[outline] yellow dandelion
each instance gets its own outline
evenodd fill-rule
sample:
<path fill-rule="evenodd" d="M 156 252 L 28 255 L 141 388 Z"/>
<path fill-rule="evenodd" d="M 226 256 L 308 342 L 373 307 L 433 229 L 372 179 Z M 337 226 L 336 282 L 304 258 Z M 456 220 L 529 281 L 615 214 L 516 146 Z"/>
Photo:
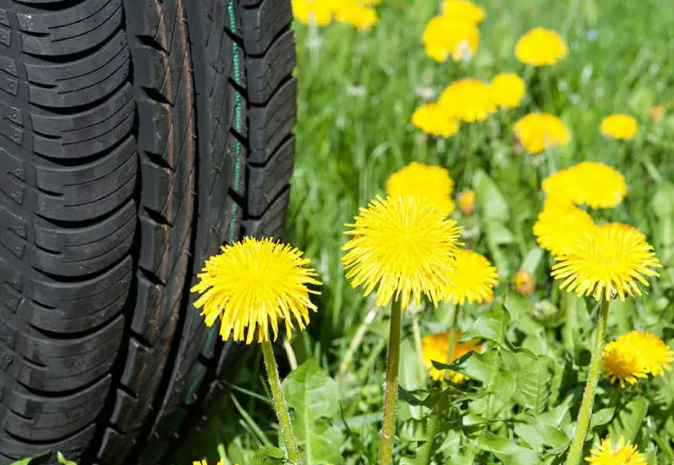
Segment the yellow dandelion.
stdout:
<path fill-rule="evenodd" d="M 587 212 L 572 205 L 557 202 L 547 199 L 533 227 L 533 232 L 539 245 L 544 249 L 549 251 L 554 256 L 559 255 L 580 237 L 584 235 L 594 227 L 594 223 L 591 217 Z"/>
<path fill-rule="evenodd" d="M 607 117 L 602 120 L 600 130 L 603 135 L 612 138 L 622 140 L 630 140 L 634 138 L 638 129 L 638 124 L 635 118 L 625 114 L 615 114 Z"/>
<path fill-rule="evenodd" d="M 293 319 L 302 331 L 309 322 L 309 310 L 316 311 L 316 307 L 310 300 L 309 295 L 319 293 L 308 289 L 307 285 L 321 285 L 314 270 L 306 267 L 311 261 L 302 257 L 302 252 L 290 246 L 275 242 L 269 238 L 258 240 L 247 236 L 243 241 L 222 247 L 222 253 L 209 258 L 198 277 L 200 281 L 190 291 L 202 294 L 194 304 L 197 309 L 201 309 L 207 325 L 212 326 L 218 317 L 221 322 L 220 334 L 226 341 L 232 334 L 234 341 L 245 341 L 249 344 L 257 337 L 258 343 L 277 339 L 279 320 L 284 320 L 286 330 L 289 334 L 294 327 Z M 270 335 L 269 325 L 273 331 Z"/>
<path fill-rule="evenodd" d="M 479 303 L 482 305 L 489 305 L 493 302 L 494 298 L 494 293 L 493 289 L 490 289 L 487 296 L 480 301 Z"/>
<path fill-rule="evenodd" d="M 444 296 L 449 274 L 454 265 L 454 260 L 459 244 L 460 227 L 432 204 L 413 196 L 385 198 L 378 197 L 371 201 L 367 208 L 361 208 L 354 224 L 346 225 L 353 228 L 345 233 L 353 237 L 342 247 L 346 252 L 342 260 L 353 287 L 364 285 L 366 296 L 378 287 L 377 305 L 386 306 L 393 297 L 400 300 L 402 308 L 406 308 L 412 297 L 416 306 L 420 306 L 422 295 L 427 295 L 435 306 Z"/>
<path fill-rule="evenodd" d="M 493 100 L 497 105 L 505 109 L 514 108 L 520 105 L 521 101 L 525 95 L 526 91 L 524 80 L 516 74 L 512 73 L 500 73 L 492 79 L 490 86 Z"/>
<path fill-rule="evenodd" d="M 304 24 L 308 24 L 312 23 L 318 26 L 325 26 L 329 24 L 337 11 L 336 2 L 335 0 L 292 0 L 291 5 L 294 17 L 300 22 Z"/>
<path fill-rule="evenodd" d="M 568 49 L 562 38 L 554 31 L 540 27 L 536 27 L 528 32 L 519 39 L 516 45 L 515 52 L 516 56 L 520 62 L 538 67 L 553 65 L 568 54 Z"/>
<path fill-rule="evenodd" d="M 459 124 L 457 120 L 449 117 L 441 108 L 438 104 L 432 103 L 423 105 L 415 110 L 412 116 L 412 124 L 426 133 L 434 136 L 448 138 L 456 134 L 459 128 Z"/>
<path fill-rule="evenodd" d="M 474 251 L 461 249 L 457 252 L 455 260 L 454 268 L 449 274 L 450 283 L 447 288 L 448 298 L 457 304 L 461 305 L 468 301 L 469 303 L 476 302 L 480 302 L 487 299 L 492 291 L 494 286 L 498 283 L 497 270 L 484 256 Z"/>
<path fill-rule="evenodd" d="M 208 465 L 207 459 L 203 459 L 200 461 L 193 461 L 193 465 Z M 220 458 L 218 462 L 217 461 L 217 465 L 224 465 L 224 458 Z M 237 465 L 239 464 L 234 464 Z"/>
<path fill-rule="evenodd" d="M 545 179 L 542 184 L 542 188 L 548 197 L 579 205 L 586 205 L 591 208 L 612 208 L 621 203 L 627 192 L 627 185 L 621 173 L 613 168 L 604 164 L 596 162 L 582 162 L 567 169 L 559 171 Z"/>
<path fill-rule="evenodd" d="M 458 198 L 459 208 L 464 215 L 471 215 L 474 213 L 475 209 L 476 193 L 472 190 L 468 190 L 461 193 Z"/>
<path fill-rule="evenodd" d="M 653 334 L 641 331 L 632 331 L 617 339 L 626 341 L 626 343 L 636 348 L 636 351 L 639 355 L 647 373 L 656 376 L 662 376 L 665 371 L 671 370 L 671 364 L 674 360 L 674 351 L 663 341 Z"/>
<path fill-rule="evenodd" d="M 444 0 L 441 7 L 441 11 L 443 15 L 456 19 L 458 19 L 478 24 L 484 20 L 486 15 L 484 9 L 467 0 Z"/>
<path fill-rule="evenodd" d="M 482 121 L 495 112 L 497 108 L 492 98 L 491 91 L 489 85 L 482 81 L 475 79 L 465 78 L 452 82 L 442 93 L 438 103 L 447 114 L 452 118 L 466 122 L 471 122 Z"/>
<path fill-rule="evenodd" d="M 605 377 L 609 379 L 611 383 L 618 382 L 621 388 L 625 387 L 626 383 L 632 385 L 637 383 L 639 379 L 647 378 L 647 370 L 642 358 L 634 345 L 623 339 L 619 338 L 615 341 L 609 342 L 604 348 L 602 363 L 602 370 Z"/>
<path fill-rule="evenodd" d="M 535 287 L 535 281 L 532 275 L 524 269 L 520 269 L 515 275 L 513 279 L 513 284 L 517 293 L 523 296 L 530 296 L 533 294 Z"/>
<path fill-rule="evenodd" d="M 431 203 L 448 216 L 453 210 L 454 205 L 451 195 L 454 183 L 447 169 L 439 166 L 430 166 L 415 162 L 412 162 L 400 170 L 392 174 L 389 178 L 386 190 L 389 197 L 414 196 Z"/>
<path fill-rule="evenodd" d="M 514 131 L 518 139 L 527 151 L 532 154 L 538 154 L 549 148 L 557 146 L 564 146 L 568 144 L 570 139 L 570 135 L 565 125 L 561 119 L 553 115 L 545 113 L 532 113 L 525 116 L 516 122 L 514 127 Z"/>
<path fill-rule="evenodd" d="M 447 374 L 454 383 L 458 384 L 469 378 L 462 374 L 449 370 L 443 370 L 435 368 L 433 361 L 447 365 L 449 346 L 450 331 L 437 334 L 429 335 L 422 338 L 422 357 L 429 371 L 429 375 L 433 380 L 438 381 L 444 379 Z M 473 340 L 461 343 L 457 342 L 451 358 L 452 362 L 456 360 L 470 352 L 479 350 L 481 345 L 478 340 Z M 461 337 L 461 333 L 457 333 L 455 341 L 458 341 Z"/>
<path fill-rule="evenodd" d="M 633 226 L 617 222 L 611 222 L 603 224 L 596 226 L 599 228 L 610 229 L 614 228 L 622 230 L 631 234 L 636 234 L 645 242 L 647 238 L 646 235 L 641 232 L 634 227 Z"/>
<path fill-rule="evenodd" d="M 647 465 L 647 462 L 643 454 L 639 453 L 636 445 L 632 445 L 621 437 L 615 447 L 613 446 L 608 436 L 598 444 L 595 444 L 590 451 L 591 456 L 584 459 L 592 465 Z"/>
<path fill-rule="evenodd" d="M 337 9 L 335 17 L 337 21 L 351 25 L 361 31 L 369 31 L 378 21 L 377 13 L 375 9 L 362 3 L 357 0 L 341 0 L 343 1 Z"/>
<path fill-rule="evenodd" d="M 433 17 L 428 23 L 423 34 L 423 41 L 426 53 L 429 57 L 438 62 L 445 62 L 450 56 L 454 62 L 469 60 L 475 53 L 480 41 L 480 35 L 476 24 L 472 22 L 450 17 L 446 15 Z"/>
<path fill-rule="evenodd" d="M 560 287 L 581 296 L 590 294 L 598 301 L 604 296 L 607 300 L 616 295 L 623 301 L 626 296 L 643 295 L 638 283 L 648 286 L 647 277 L 660 276 L 653 268 L 661 267 L 651 245 L 646 242 L 641 234 L 633 230 L 620 228 L 602 228 L 594 227 L 560 253 L 551 273 L 554 278 L 563 281 Z"/>

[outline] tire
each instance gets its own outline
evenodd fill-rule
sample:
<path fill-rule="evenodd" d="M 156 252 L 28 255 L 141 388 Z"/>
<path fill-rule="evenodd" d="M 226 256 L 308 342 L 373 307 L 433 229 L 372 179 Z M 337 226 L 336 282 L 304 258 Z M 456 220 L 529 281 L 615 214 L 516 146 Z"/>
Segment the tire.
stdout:
<path fill-rule="evenodd" d="M 58 451 L 81 465 L 164 464 L 172 446 L 202 418 L 202 406 L 222 392 L 221 380 L 235 358 L 232 346 L 220 340 L 217 327 L 208 329 L 195 309 L 189 290 L 206 257 L 243 235 L 280 236 L 283 231 L 293 165 L 296 82 L 291 75 L 295 60 L 290 0 L 0 0 L 0 464 L 48 451 Z"/>

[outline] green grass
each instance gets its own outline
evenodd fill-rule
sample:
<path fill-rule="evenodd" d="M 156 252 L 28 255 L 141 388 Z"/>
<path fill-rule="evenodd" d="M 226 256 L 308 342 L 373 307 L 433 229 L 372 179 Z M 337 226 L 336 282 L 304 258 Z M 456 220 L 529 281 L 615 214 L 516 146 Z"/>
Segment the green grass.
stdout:
<path fill-rule="evenodd" d="M 657 126 L 648 117 L 651 106 L 674 100 L 674 11 L 668 0 L 633 1 L 613 0 L 533 1 L 482 0 L 488 16 L 480 28 L 483 37 L 476 55 L 471 62 L 437 64 L 425 56 L 421 39 L 425 23 L 438 11 L 433 0 L 385 0 L 379 10 L 380 22 L 372 31 L 362 34 L 340 23 L 315 31 L 297 24 L 299 89 L 296 162 L 286 240 L 306 251 L 325 282 L 319 310 L 307 331 L 292 342 L 300 364 L 313 356 L 335 376 L 349 342 L 373 304 L 345 280 L 340 263 L 344 226 L 371 197 L 383 192 L 387 177 L 412 160 L 446 166 L 456 182 L 455 192 L 474 187 L 478 193 L 478 215 L 458 220 L 473 233 L 467 240 L 470 247 L 487 255 L 498 266 L 500 281 L 497 298 L 508 288 L 513 274 L 536 246 L 531 227 L 541 207 L 540 181 L 552 171 L 586 160 L 602 161 L 622 171 L 628 183 L 628 197 L 618 208 L 593 213 L 594 218 L 627 222 L 647 233 L 665 267 L 662 276 L 648 296 L 615 307 L 608 332 L 614 336 L 637 326 L 673 337 L 674 259 L 674 220 L 655 213 L 652 199 L 665 182 L 674 180 L 674 112 Z M 500 71 L 515 71 L 537 85 L 520 108 L 499 114 L 486 122 L 463 126 L 458 135 L 448 140 L 431 140 L 410 125 L 410 116 L 427 94 L 435 96 L 455 78 L 474 77 L 488 80 Z M 251 358 L 231 395 L 237 403 L 224 402 L 220 418 L 212 422 L 187 456 L 212 454 L 216 444 L 230 444 L 230 452 L 277 442 L 257 361 Z M 365 455 L 375 447 L 387 325 L 380 311 L 355 358 L 353 369 L 340 377 L 344 414 L 360 438 L 349 443 L 350 456 Z M 512 122 L 534 109 L 560 115 L 572 133 L 572 144 L 546 155 L 540 163 L 513 151 Z M 513 52 L 516 39 L 534 25 L 557 30 L 569 44 L 570 56 L 555 66 L 535 73 L 517 62 Z M 550 283 L 547 255 L 535 270 L 539 288 L 534 299 L 544 327 L 570 304 Z M 629 143 L 612 142 L 598 135 L 601 118 L 614 112 L 628 112 L 641 121 L 638 137 Z M 574 353 L 589 345 L 588 328 L 576 323 L 583 318 L 542 330 L 547 337 Z M 422 314 L 423 333 L 446 327 L 446 308 Z M 494 196 L 486 197 L 487 184 L 476 179 L 477 172 L 486 172 L 507 204 L 507 211 L 499 211 Z M 654 208 L 666 208 L 673 200 L 661 193 Z M 463 324 L 469 326 L 478 309 L 470 308 Z M 489 218 L 500 218 L 498 231 Z M 353 458 L 347 463 L 366 463 Z"/>

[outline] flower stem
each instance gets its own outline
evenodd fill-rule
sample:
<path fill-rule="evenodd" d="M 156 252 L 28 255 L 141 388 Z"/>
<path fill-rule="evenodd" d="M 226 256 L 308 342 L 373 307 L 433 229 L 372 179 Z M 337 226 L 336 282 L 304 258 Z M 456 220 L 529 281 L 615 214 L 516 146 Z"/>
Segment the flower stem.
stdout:
<path fill-rule="evenodd" d="M 598 383 L 601 370 L 601 363 L 603 356 L 603 350 L 605 339 L 609 308 L 609 300 L 603 299 L 601 305 L 599 318 L 586 386 L 583 396 L 578 416 L 574 439 L 571 444 L 566 463 L 566 465 L 577 465 L 581 462 L 585 440 L 589 427 L 595 394 Z"/>
<path fill-rule="evenodd" d="M 458 323 L 460 308 L 459 304 L 455 304 L 453 310 L 451 326 L 450 325 L 449 332 L 448 350 L 447 359 L 447 364 L 451 364 L 453 360 L 454 352 L 456 345 L 458 341 Z"/>
<path fill-rule="evenodd" d="M 399 300 L 395 299 L 392 304 L 391 312 L 390 333 L 387 360 L 386 378 L 384 398 L 384 407 L 380 447 L 380 456 L 379 465 L 391 465 L 392 461 L 396 422 L 396 405 L 397 399 L 398 377 L 400 358 L 401 331 L 402 311 L 401 305 Z"/>
<path fill-rule="evenodd" d="M 291 420 L 283 393 L 271 342 L 267 341 L 263 341 L 261 345 L 270 387 L 272 395 L 272 404 L 278 418 L 281 432 L 288 454 L 289 462 L 294 465 L 301 465 L 301 458 L 293 430 Z"/>

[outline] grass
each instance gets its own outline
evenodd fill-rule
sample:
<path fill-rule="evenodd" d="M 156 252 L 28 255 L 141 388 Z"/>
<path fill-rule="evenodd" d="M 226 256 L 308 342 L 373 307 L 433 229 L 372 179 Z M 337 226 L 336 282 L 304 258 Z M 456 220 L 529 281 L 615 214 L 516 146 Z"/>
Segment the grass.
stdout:
<path fill-rule="evenodd" d="M 537 257 L 531 227 L 541 207 L 540 181 L 551 172 L 585 160 L 601 161 L 622 171 L 628 183 L 628 197 L 618 208 L 593 213 L 594 218 L 630 223 L 647 233 L 664 266 L 663 277 L 654 285 L 651 296 L 617 305 L 609 325 L 617 335 L 634 327 L 673 333 L 671 308 L 674 291 L 674 220 L 666 215 L 671 198 L 663 194 L 663 183 L 674 180 L 674 111 L 658 126 L 649 117 L 652 106 L 674 100 L 674 61 L 669 59 L 674 48 L 674 11 L 667 0 L 632 2 L 619 0 L 517 1 L 481 0 L 488 17 L 481 27 L 482 40 L 475 58 L 471 62 L 437 64 L 425 56 L 421 39 L 424 25 L 439 9 L 433 0 L 385 0 L 379 9 L 379 25 L 363 34 L 339 23 L 316 31 L 297 24 L 298 64 L 296 73 L 299 83 L 296 165 L 286 239 L 307 252 L 325 282 L 320 308 L 307 332 L 296 337 L 292 344 L 300 364 L 313 356 L 335 376 L 349 343 L 374 305 L 345 280 L 340 262 L 344 226 L 371 197 L 383 192 L 388 176 L 412 160 L 446 166 L 456 182 L 455 193 L 472 187 L 478 192 L 478 216 L 459 219 L 472 234 L 467 240 L 471 247 L 486 254 L 498 267 L 501 283 L 495 295 L 501 296 L 524 261 Z M 500 71 L 514 71 L 528 79 L 529 95 L 521 108 L 498 114 L 487 122 L 463 126 L 458 135 L 448 140 L 431 140 L 410 125 L 410 117 L 416 105 L 433 98 L 453 80 L 464 76 L 489 80 Z M 258 360 L 252 354 L 229 398 L 224 400 L 220 416 L 211 422 L 182 458 L 213 455 L 215 444 L 228 444 L 229 457 L 250 457 L 243 451 L 276 442 Z M 354 357 L 353 368 L 340 376 L 346 422 L 354 430 L 365 431 L 351 449 L 371 449 L 376 438 L 387 324 L 378 314 Z M 540 162 L 513 151 L 512 122 L 534 109 L 560 115 L 572 133 L 572 144 L 544 156 Z M 516 62 L 513 51 L 517 37 L 536 25 L 558 30 L 570 46 L 569 56 L 554 67 L 535 72 Z M 619 111 L 631 114 L 641 122 L 636 140 L 621 144 L 601 137 L 598 130 L 602 117 Z M 535 309 L 542 315 L 572 308 L 551 283 L 545 255 L 534 273 L 538 283 Z M 568 349 L 589 344 L 588 330 L 567 314 L 561 326 L 546 333 Z M 449 309 L 443 308 L 422 321 L 422 332 L 445 328 Z M 486 182 L 480 173 L 486 173 L 493 183 Z"/>

